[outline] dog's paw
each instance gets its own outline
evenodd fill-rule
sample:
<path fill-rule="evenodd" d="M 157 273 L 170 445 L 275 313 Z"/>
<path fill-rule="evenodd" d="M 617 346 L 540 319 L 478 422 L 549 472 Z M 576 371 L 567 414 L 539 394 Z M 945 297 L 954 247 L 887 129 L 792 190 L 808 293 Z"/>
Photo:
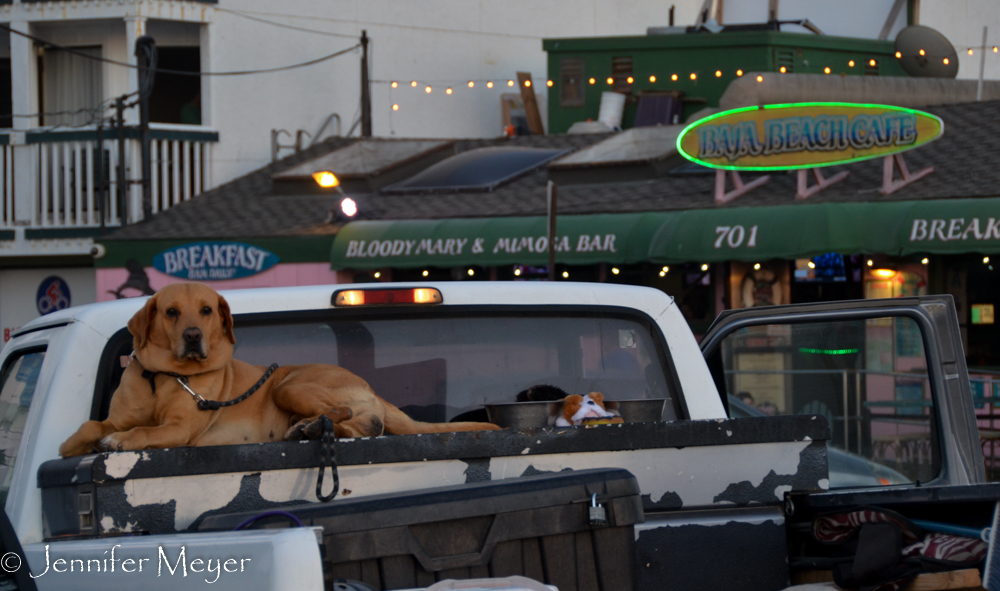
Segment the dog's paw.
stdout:
<path fill-rule="evenodd" d="M 322 417 L 316 418 L 308 418 L 300 420 L 295 424 L 284 434 L 283 439 L 289 441 L 294 441 L 306 439 L 312 440 L 321 438 L 323 431 L 323 424 Z"/>
<path fill-rule="evenodd" d="M 100 452 L 125 451 L 139 449 L 131 444 L 128 433 L 122 432 L 117 432 L 103 438 L 97 446 Z"/>

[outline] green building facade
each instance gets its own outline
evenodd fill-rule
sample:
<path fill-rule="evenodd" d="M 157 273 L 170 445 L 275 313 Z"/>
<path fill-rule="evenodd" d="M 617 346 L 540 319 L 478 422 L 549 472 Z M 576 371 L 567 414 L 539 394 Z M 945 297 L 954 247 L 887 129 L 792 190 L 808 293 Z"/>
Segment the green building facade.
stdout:
<path fill-rule="evenodd" d="M 703 32 L 623 37 L 545 39 L 542 46 L 548 55 L 548 96 L 549 134 L 565 133 L 573 123 L 590 119 L 597 120 L 602 92 L 613 91 L 627 95 L 622 127 L 629 128 L 634 122 L 638 98 L 646 94 L 674 94 L 681 99 L 683 106 L 681 121 L 702 108 L 715 107 L 726 88 L 736 78 L 762 72 L 825 74 L 839 76 L 869 75 L 882 76 L 907 76 L 895 57 L 894 42 L 764 30 L 743 31 Z"/>

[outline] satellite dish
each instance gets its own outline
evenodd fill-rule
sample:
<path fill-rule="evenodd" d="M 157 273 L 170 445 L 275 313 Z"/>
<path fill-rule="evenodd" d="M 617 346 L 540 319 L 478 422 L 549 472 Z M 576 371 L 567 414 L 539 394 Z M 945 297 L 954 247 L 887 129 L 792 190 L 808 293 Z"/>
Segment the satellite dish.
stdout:
<path fill-rule="evenodd" d="M 895 51 L 898 55 L 898 60 L 903 69 L 912 77 L 953 78 L 957 76 L 959 65 L 958 57 L 954 48 L 947 38 L 937 31 L 929 27 L 918 25 L 913 25 L 905 28 L 898 33 L 895 42 Z"/>

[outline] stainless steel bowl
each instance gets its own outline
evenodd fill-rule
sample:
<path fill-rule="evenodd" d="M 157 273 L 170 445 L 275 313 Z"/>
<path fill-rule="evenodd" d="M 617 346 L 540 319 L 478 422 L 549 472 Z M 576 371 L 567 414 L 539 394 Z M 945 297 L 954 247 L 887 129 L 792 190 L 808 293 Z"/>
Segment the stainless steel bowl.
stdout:
<path fill-rule="evenodd" d="M 554 402 L 522 402 L 489 404 L 485 405 L 490 422 L 504 428 L 534 428 L 548 426 L 548 418 L 560 412 L 562 401 Z M 606 408 L 618 411 L 625 422 L 655 422 L 661 419 L 666 399 L 642 399 L 611 401 L 605 401 Z"/>

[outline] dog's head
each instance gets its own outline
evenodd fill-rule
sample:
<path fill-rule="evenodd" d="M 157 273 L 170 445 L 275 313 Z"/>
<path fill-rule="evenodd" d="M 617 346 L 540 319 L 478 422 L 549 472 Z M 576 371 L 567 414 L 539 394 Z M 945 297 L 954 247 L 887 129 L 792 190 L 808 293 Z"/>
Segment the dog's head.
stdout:
<path fill-rule="evenodd" d="M 145 368 L 155 371 L 166 371 L 189 375 L 221 368 L 231 360 L 234 342 L 233 322 L 229 307 L 224 298 L 207 285 L 196 283 L 178 283 L 166 286 L 153 295 L 128 323 L 128 328 L 133 337 L 133 345 L 136 356 Z"/>
<path fill-rule="evenodd" d="M 578 425 L 584 419 L 590 417 L 602 417 L 611 416 L 611 413 L 606 410 L 603 400 L 603 395 L 598 392 L 592 392 L 586 396 L 574 395 L 567 396 L 563 404 L 562 414 L 568 422 Z"/>

